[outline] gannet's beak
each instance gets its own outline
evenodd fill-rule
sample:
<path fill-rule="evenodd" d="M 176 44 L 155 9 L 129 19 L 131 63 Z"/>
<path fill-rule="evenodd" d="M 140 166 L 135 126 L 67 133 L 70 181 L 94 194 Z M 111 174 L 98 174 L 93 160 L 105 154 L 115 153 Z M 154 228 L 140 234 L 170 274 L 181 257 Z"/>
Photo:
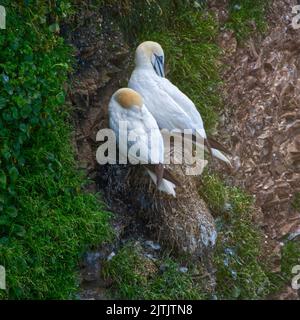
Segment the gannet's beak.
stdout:
<path fill-rule="evenodd" d="M 156 73 L 161 77 L 165 77 L 164 70 L 164 56 L 159 56 L 155 54 L 154 53 L 155 58 L 154 60 L 153 67 Z"/>

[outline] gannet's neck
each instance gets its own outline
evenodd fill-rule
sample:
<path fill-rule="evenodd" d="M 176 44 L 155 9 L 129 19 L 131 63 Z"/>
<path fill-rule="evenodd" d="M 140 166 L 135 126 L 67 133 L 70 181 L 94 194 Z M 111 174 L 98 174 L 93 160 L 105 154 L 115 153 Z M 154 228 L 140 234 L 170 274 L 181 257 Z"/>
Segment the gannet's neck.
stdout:
<path fill-rule="evenodd" d="M 151 58 L 150 59 L 150 54 L 146 54 L 146 53 L 141 51 L 137 51 L 135 57 L 135 63 L 136 67 L 144 67 L 144 68 L 148 67 L 152 67 Z"/>
<path fill-rule="evenodd" d="M 154 69 L 152 64 L 151 63 L 146 61 L 142 62 L 140 60 L 140 62 L 135 64 L 135 68 L 134 71 L 145 73 L 150 74 L 153 76 L 157 76 L 157 75 Z"/>
<path fill-rule="evenodd" d="M 135 70 L 142 70 L 147 71 L 145 70 L 152 72 L 156 74 L 154 69 L 151 63 L 149 64 L 140 64 L 135 66 Z"/>

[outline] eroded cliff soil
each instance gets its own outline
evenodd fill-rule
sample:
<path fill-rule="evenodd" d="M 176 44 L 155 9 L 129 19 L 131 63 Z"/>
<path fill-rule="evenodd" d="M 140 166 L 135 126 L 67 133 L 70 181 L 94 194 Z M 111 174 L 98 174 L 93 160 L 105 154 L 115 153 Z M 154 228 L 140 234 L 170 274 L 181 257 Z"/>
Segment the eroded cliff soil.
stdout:
<path fill-rule="evenodd" d="M 256 205 L 262 210 L 260 224 L 264 231 L 266 248 L 268 255 L 273 256 L 274 270 L 280 269 L 280 253 L 283 239 L 292 234 L 297 235 L 300 230 L 300 212 L 293 208 L 292 203 L 296 193 L 300 191 L 300 63 L 299 59 L 300 47 L 300 31 L 292 29 L 292 6 L 297 4 L 297 1 L 273 1 L 268 14 L 268 30 L 265 35 L 252 38 L 243 46 L 238 45 L 234 34 L 229 31 L 224 31 L 220 34 L 219 42 L 224 51 L 223 63 L 226 67 L 223 74 L 225 107 L 219 128 L 219 138 L 226 142 L 234 154 L 235 170 L 231 175 L 225 178 L 232 184 L 243 187 L 256 197 Z M 215 6 L 215 10 L 224 14 L 220 17 L 226 17 L 226 12 L 219 7 Z"/>

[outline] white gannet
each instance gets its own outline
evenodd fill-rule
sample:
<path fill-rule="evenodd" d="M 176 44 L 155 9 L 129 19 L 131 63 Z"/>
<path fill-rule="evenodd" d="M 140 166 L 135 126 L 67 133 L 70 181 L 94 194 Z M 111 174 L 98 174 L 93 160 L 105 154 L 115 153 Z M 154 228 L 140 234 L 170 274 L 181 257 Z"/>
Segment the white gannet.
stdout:
<path fill-rule="evenodd" d="M 193 102 L 189 98 L 167 79 L 164 76 L 164 53 L 162 48 L 157 42 L 147 41 L 142 43 L 137 47 L 135 55 L 135 68 L 130 78 L 128 86 L 138 92 L 143 98 L 148 109 L 154 117 L 158 124 L 159 128 L 171 131 L 175 129 L 183 130 L 188 129 L 192 129 L 195 136 L 198 133 L 203 139 L 211 155 L 225 162 L 231 166 L 231 162 L 220 150 L 229 153 L 222 145 L 213 139 L 207 137 L 201 116 Z"/>
<path fill-rule="evenodd" d="M 176 181 L 168 171 L 163 167 L 164 159 L 164 148 L 163 139 L 156 121 L 146 107 L 141 96 L 133 90 L 128 88 L 123 88 L 116 91 L 111 98 L 109 105 L 109 126 L 115 133 L 120 153 L 122 155 L 129 159 L 131 163 L 140 164 L 144 165 L 147 172 L 159 190 L 175 196 Z M 119 138 L 127 136 L 125 143 L 121 142 Z M 138 144 L 138 152 L 133 146 Z M 126 123 L 126 129 L 122 124 Z M 135 137 L 132 139 L 132 134 Z"/>

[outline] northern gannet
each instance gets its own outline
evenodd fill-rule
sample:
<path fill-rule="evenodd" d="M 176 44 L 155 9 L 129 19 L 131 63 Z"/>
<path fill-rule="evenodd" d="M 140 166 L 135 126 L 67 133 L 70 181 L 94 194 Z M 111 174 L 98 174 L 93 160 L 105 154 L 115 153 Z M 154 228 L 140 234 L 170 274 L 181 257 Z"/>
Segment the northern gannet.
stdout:
<path fill-rule="evenodd" d="M 130 78 L 128 86 L 138 92 L 143 98 L 147 107 L 157 122 L 159 128 L 171 131 L 175 129 L 183 130 L 192 128 L 194 135 L 199 134 L 203 139 L 212 155 L 213 156 L 225 162 L 231 166 L 231 162 L 220 150 L 228 153 L 222 145 L 213 139 L 207 137 L 201 116 L 193 102 L 164 76 L 164 53 L 162 48 L 158 43 L 151 41 L 147 41 L 142 43 L 137 47 L 135 55 L 135 68 Z"/>
<path fill-rule="evenodd" d="M 119 148 L 120 154 L 128 158 L 131 163 L 144 165 L 147 172 L 159 190 L 167 193 L 176 196 L 175 189 L 175 180 L 172 176 L 164 167 L 164 146 L 163 139 L 156 121 L 145 105 L 141 96 L 133 90 L 128 88 L 123 88 L 118 90 L 113 94 L 109 103 L 109 126 L 114 131 Z M 120 143 L 119 137 L 126 136 L 127 138 L 126 143 Z M 138 145 L 138 150 L 133 146 Z M 122 126 L 126 122 L 126 127 Z"/>

